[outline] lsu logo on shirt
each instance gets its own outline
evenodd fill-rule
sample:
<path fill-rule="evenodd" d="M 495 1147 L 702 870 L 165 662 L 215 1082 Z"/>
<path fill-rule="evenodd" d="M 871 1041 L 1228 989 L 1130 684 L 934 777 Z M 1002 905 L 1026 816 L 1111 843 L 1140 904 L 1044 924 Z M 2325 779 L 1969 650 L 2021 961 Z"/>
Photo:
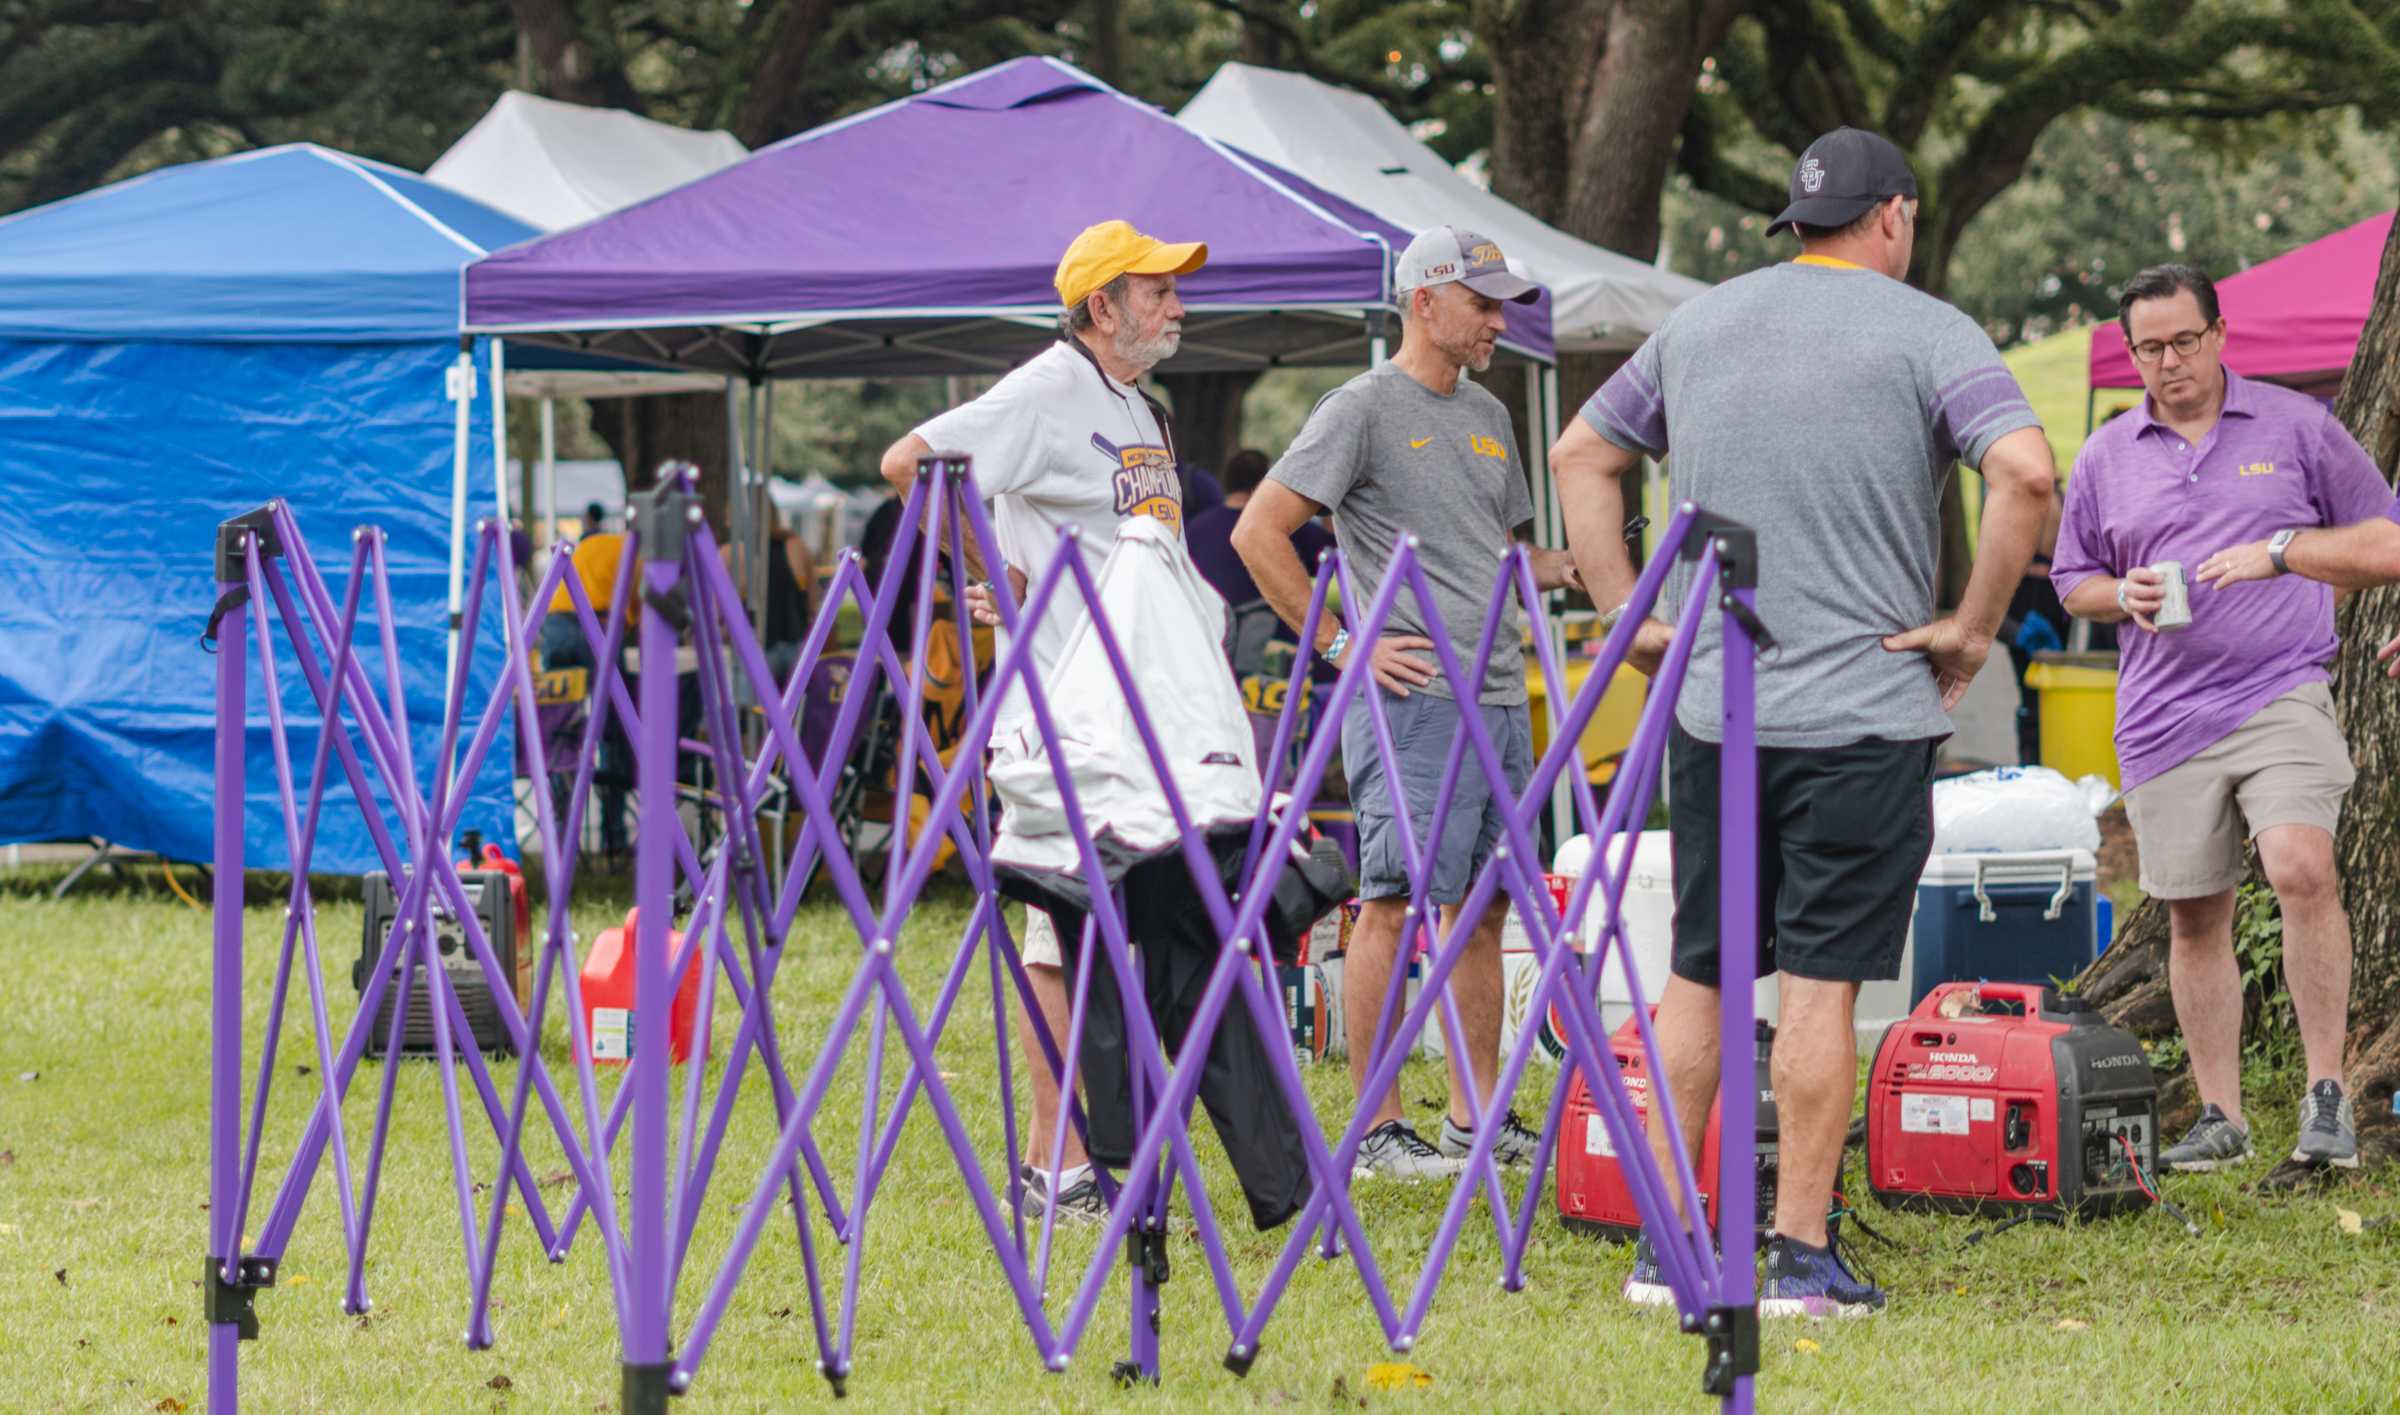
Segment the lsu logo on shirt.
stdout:
<path fill-rule="evenodd" d="M 1169 450 L 1155 445 L 1137 444 L 1120 447 L 1094 433 L 1092 444 L 1118 464 L 1113 476 L 1114 508 L 1119 516 L 1149 515 L 1180 533 L 1182 529 L 1181 485 Z"/>
<path fill-rule="evenodd" d="M 2249 477 L 2271 475 L 2277 471 L 2277 465 L 2272 461 L 2244 463 L 2238 469 L 2238 476 Z"/>
<path fill-rule="evenodd" d="M 1504 459 L 1507 454 L 1504 446 L 1498 439 L 1488 436 L 1476 435 L 1469 438 L 1470 448 L 1479 455 Z"/>

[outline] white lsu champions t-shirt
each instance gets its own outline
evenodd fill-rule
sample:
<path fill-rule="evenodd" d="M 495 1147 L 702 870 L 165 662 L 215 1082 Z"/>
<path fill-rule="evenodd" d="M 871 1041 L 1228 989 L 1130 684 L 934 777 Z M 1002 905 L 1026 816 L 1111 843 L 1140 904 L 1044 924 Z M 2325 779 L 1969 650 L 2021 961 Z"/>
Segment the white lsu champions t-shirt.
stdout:
<path fill-rule="evenodd" d="M 928 420 L 915 431 L 935 453 L 968 455 L 978 493 L 995 507 L 995 529 L 1005 561 L 1026 574 L 1029 592 L 1055 557 L 1062 529 L 1080 527 L 1080 551 L 1095 581 L 1127 516 L 1153 516 L 1181 535 L 1183 512 L 1180 483 L 1164 432 L 1139 390 L 1110 378 L 1088 357 L 1062 340 L 1013 371 L 982 396 Z M 1046 680 L 1058 662 L 1085 603 L 1071 585 L 1063 584 L 1034 630 L 1033 669 Z M 1029 712 L 1022 694 L 1012 694 L 1000 717 L 1003 727 L 1024 726 Z"/>

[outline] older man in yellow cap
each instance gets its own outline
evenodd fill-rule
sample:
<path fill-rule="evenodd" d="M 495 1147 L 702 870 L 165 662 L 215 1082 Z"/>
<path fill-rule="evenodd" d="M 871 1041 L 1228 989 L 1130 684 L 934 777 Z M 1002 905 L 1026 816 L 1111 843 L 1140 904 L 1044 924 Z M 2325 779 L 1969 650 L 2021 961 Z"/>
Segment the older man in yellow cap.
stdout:
<path fill-rule="evenodd" d="M 1096 578 L 1126 517 L 1151 516 L 1181 531 L 1185 491 L 1165 410 L 1136 385 L 1141 375 L 1177 351 L 1183 314 L 1175 279 L 1200 268 L 1208 255 L 1204 244 L 1160 242 L 1119 219 L 1088 226 L 1071 243 L 1056 269 L 1062 339 L 1011 372 L 981 397 L 937 416 L 896 442 L 881 458 L 882 475 L 904 495 L 913 487 L 919 459 L 936 453 L 969 455 L 979 492 L 996 502 L 995 526 L 1004 567 L 1022 594 L 1022 568 L 1046 564 L 1066 526 L 1080 527 L 1079 547 Z M 1057 1207 L 1062 1217 L 1104 1217 L 1106 1207 L 1080 1142 L 1071 1129 L 1058 1171 L 1026 1167 L 1027 1208 Z M 1052 1036 L 1063 1045 L 1070 1009 L 1057 940 L 1045 916 L 1034 913 L 1024 932 L 1023 959 Z M 1059 1091 L 1028 1018 L 1019 1013 L 1019 1037 L 1033 1081 L 1033 1133 L 1045 1149 L 1053 1130 Z M 1035 674 L 1047 678 L 1061 658 L 1082 601 L 1062 593 L 1032 630 Z M 993 738 L 1035 732 L 1021 692 L 1003 707 Z"/>

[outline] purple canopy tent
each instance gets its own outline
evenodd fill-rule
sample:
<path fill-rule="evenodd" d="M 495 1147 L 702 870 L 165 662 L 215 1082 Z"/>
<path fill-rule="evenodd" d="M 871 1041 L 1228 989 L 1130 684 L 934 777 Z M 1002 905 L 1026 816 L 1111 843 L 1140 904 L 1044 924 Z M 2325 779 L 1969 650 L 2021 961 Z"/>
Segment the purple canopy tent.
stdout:
<path fill-rule="evenodd" d="M 1183 352 L 1167 367 L 1190 371 L 1355 363 L 1391 311 L 1390 255 L 1410 234 L 1271 165 L 1187 129 L 1163 113 L 1056 59 L 1026 57 L 786 139 L 710 176 L 601 219 L 482 258 L 466 270 L 464 324 L 469 331 L 752 379 L 999 373 L 1042 345 L 1058 312 L 1052 277 L 1059 253 L 1085 224 L 1118 216 L 1168 238 L 1207 240 L 1210 264 L 1180 283 L 1188 314 Z M 1511 312 L 1505 355 L 1544 364 L 1552 360 L 1547 302 Z"/>
<path fill-rule="evenodd" d="M 1181 352 L 1163 368 L 1173 373 L 1380 362 L 1395 318 L 1391 262 L 1412 234 L 1282 169 L 1201 134 L 1056 58 L 1021 58 L 797 135 L 654 199 L 479 259 L 464 271 L 464 329 L 529 344 L 727 376 L 734 457 L 733 534 L 747 601 L 762 607 L 773 379 L 987 375 L 1005 372 L 1054 338 L 1058 305 L 1052 280 L 1059 255 L 1083 226 L 1118 216 L 1165 238 L 1207 240 L 1210 262 L 1178 285 L 1187 313 Z M 1547 366 L 1554 361 L 1549 298 L 1509 309 L 1500 357 Z M 1554 410 L 1539 405 L 1545 379 L 1533 378 L 1526 462 L 1544 477 Z M 734 402 L 735 379 L 748 383 L 748 406 Z"/>

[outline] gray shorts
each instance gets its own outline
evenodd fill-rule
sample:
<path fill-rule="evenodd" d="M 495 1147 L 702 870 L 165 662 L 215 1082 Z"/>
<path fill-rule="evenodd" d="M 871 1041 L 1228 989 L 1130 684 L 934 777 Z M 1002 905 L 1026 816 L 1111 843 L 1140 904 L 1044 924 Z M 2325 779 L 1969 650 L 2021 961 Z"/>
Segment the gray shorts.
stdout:
<path fill-rule="evenodd" d="M 2218 742 L 2126 793 L 2125 802 L 2140 854 L 2140 886 L 2149 894 L 2168 899 L 2204 898 L 2234 887 L 2242 879 L 2245 839 L 2275 826 L 2304 825 L 2335 834 L 2344 798 L 2356 775 L 2327 684 L 2312 682 L 2277 697 Z"/>
<path fill-rule="evenodd" d="M 1534 766 L 1528 707 L 1519 705 L 1478 705 L 1476 710 L 1499 755 L 1506 778 L 1507 803 L 1495 792 L 1470 746 L 1466 746 L 1440 839 L 1422 846 L 1432 865 L 1431 903 L 1458 904 L 1502 835 L 1504 807 L 1522 792 Z M 1343 724 L 1343 757 L 1357 829 L 1360 871 L 1359 898 L 1372 899 L 1409 893 L 1412 883 L 1383 759 L 1377 749 L 1367 702 L 1362 698 L 1351 704 Z M 1420 690 L 1400 699 L 1376 689 L 1382 698 L 1409 811 L 1411 832 L 1423 843 L 1454 738 L 1462 734 L 1461 704 Z"/>

